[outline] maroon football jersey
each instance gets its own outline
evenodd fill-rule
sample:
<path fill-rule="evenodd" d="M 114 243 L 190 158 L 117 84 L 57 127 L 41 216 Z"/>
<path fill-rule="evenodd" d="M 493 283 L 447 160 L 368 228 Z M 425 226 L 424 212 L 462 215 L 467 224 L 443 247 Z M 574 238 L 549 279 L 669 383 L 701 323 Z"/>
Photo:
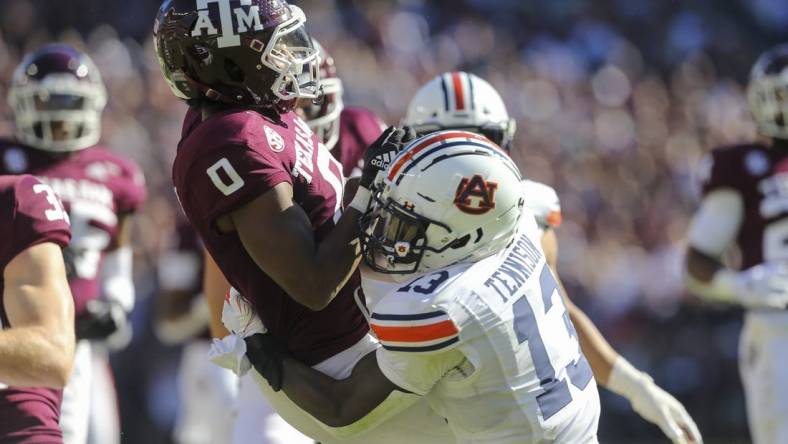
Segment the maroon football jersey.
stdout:
<path fill-rule="evenodd" d="M 316 241 L 322 240 L 334 226 L 334 222 L 339 213 L 343 186 L 341 166 L 313 134 L 308 125 L 293 113 L 284 114 L 276 120 L 251 110 L 229 110 L 212 116 L 189 131 L 181 141 L 173 168 L 173 179 L 178 196 L 185 213 L 229 282 L 253 303 L 258 314 L 268 329 L 276 336 L 287 341 L 289 349 L 296 357 L 310 365 L 318 363 L 358 342 L 368 332 L 368 326 L 353 297 L 353 291 L 360 285 L 357 271 L 337 297 L 322 311 L 314 312 L 296 302 L 258 267 L 246 251 L 237 233 L 219 234 L 214 225 L 218 217 L 235 211 L 282 182 L 291 183 L 294 193 L 294 201 L 304 209 L 312 224 Z"/>
<path fill-rule="evenodd" d="M 0 176 L 0 270 L 4 270 L 12 259 L 29 247 L 46 242 L 52 242 L 64 247 L 69 243 L 70 231 L 65 214 L 52 189 L 30 176 Z M 0 443 L 62 443 L 61 431 L 58 425 L 62 391 L 43 388 L 7 388 L 0 383 Z M 0 328 L 12 328 L 5 311 L 3 278 L 0 274 Z"/>
<path fill-rule="evenodd" d="M 719 189 L 734 190 L 741 195 L 744 206 L 743 220 L 736 241 L 742 255 L 742 268 L 745 269 L 769 260 L 788 260 L 788 150 L 766 147 L 756 144 L 721 148 L 714 150 L 706 161 L 706 177 L 703 184 L 704 195 Z"/>
<path fill-rule="evenodd" d="M 363 155 L 366 150 L 382 133 L 385 129 L 384 123 L 372 111 L 361 108 L 345 108 L 342 112 L 340 118 L 340 135 L 337 143 L 331 152 L 342 165 L 344 177 L 360 176 L 363 165 Z"/>
<path fill-rule="evenodd" d="M 93 147 L 63 156 L 58 156 L 8 140 L 0 140 L 0 173 L 9 174 L 29 173 L 35 175 L 54 189 L 68 211 L 72 225 L 73 237 L 69 247 L 73 254 L 75 274 L 70 279 L 71 290 L 75 301 L 75 312 L 78 316 L 84 312 L 87 302 L 98 297 L 100 292 L 99 280 L 102 261 L 106 250 L 118 236 L 118 224 L 120 216 L 135 212 L 145 199 L 144 179 L 140 170 L 136 164 L 101 147 Z"/>

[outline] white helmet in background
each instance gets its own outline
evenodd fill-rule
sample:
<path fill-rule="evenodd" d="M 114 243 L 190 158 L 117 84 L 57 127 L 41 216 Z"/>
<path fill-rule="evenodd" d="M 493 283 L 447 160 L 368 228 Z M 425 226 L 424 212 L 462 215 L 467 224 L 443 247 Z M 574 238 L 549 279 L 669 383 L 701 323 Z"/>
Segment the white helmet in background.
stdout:
<path fill-rule="evenodd" d="M 367 264 L 375 271 L 391 274 L 421 273 L 459 263 L 477 261 L 498 252 L 508 244 L 516 233 L 524 202 L 519 171 L 506 152 L 486 138 L 474 133 L 450 130 L 427 135 L 410 143 L 391 163 L 384 177 L 379 176 L 373 195 L 373 204 L 360 221 L 362 253 Z"/>
<path fill-rule="evenodd" d="M 451 72 L 437 76 L 426 84 L 415 94 L 408 107 L 407 113 L 402 122 L 402 126 L 412 126 L 420 136 L 433 132 L 448 129 L 464 130 L 481 134 L 508 151 L 516 129 L 516 122 L 510 118 L 502 98 L 488 82 L 475 75 L 464 72 Z"/>
<path fill-rule="evenodd" d="M 751 112 L 758 127 L 759 132 L 767 136 L 784 139 L 788 139 L 788 44 L 782 44 L 768 51 L 759 57 L 751 71 L 747 92 Z"/>

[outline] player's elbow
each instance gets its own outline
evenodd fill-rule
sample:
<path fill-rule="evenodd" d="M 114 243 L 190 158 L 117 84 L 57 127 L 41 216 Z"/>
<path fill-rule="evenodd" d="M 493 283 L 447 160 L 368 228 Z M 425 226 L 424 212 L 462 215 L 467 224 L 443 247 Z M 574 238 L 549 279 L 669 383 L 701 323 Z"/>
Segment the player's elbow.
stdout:
<path fill-rule="evenodd" d="M 289 292 L 294 299 L 300 304 L 313 311 L 320 311 L 326 308 L 334 298 L 336 292 L 318 278 L 304 278 L 298 282 L 294 282 L 293 291 Z"/>
<path fill-rule="evenodd" d="M 56 389 L 64 389 L 70 379 L 73 367 L 73 357 L 70 359 L 62 359 L 51 365 L 49 370 L 45 376 L 45 386 Z"/>
<path fill-rule="evenodd" d="M 303 296 L 299 302 L 307 308 L 312 311 L 320 311 L 326 308 L 330 303 L 333 299 L 332 294 L 326 294 L 324 290 L 315 289 L 315 290 L 303 295 Z"/>
<path fill-rule="evenodd" d="M 361 414 L 357 409 L 352 409 L 345 407 L 338 403 L 332 406 L 326 413 L 325 419 L 321 421 L 327 426 L 338 429 L 341 428 L 345 428 L 354 424 L 364 418 L 365 414 Z"/>
<path fill-rule="evenodd" d="M 57 389 L 61 389 L 65 387 L 70 379 L 74 363 L 74 339 L 73 332 L 47 332 L 41 341 L 47 345 L 41 349 L 41 359 L 38 367 L 39 371 L 38 378 L 41 386 Z"/>
<path fill-rule="evenodd" d="M 690 246 L 687 251 L 683 273 L 686 286 L 701 284 L 707 284 L 712 280 L 715 272 L 719 269 L 720 265 L 718 261 L 705 255 Z"/>

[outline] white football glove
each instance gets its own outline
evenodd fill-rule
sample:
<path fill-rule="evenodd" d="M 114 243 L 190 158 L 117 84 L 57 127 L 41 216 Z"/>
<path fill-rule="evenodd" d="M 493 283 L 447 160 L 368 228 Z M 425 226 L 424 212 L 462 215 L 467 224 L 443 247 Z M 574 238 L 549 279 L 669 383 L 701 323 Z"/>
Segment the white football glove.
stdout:
<path fill-rule="evenodd" d="M 656 385 L 651 377 L 645 373 L 638 370 L 621 356 L 615 362 L 608 381 L 607 388 L 629 400 L 634 410 L 644 419 L 657 425 L 668 438 L 675 444 L 702 444 L 702 438 L 697 426 L 682 404 L 671 395 Z"/>
<path fill-rule="evenodd" d="M 208 359 L 215 364 L 231 371 L 239 377 L 243 377 L 252 368 L 251 364 L 246 355 L 247 348 L 244 339 L 236 335 L 232 334 L 220 339 L 213 339 L 208 355 Z"/>
<path fill-rule="evenodd" d="M 267 331 L 259 317 L 257 316 L 251 303 L 244 298 L 237 290 L 231 288 L 225 300 L 222 312 L 222 322 L 227 330 L 239 336 L 243 339 L 257 333 L 266 333 Z"/>
<path fill-rule="evenodd" d="M 251 304 L 246 300 L 233 288 L 228 294 L 225 300 L 222 313 L 222 324 L 232 333 L 221 340 L 214 338 L 209 353 L 209 360 L 221 367 L 231 370 L 239 377 L 244 376 L 252 367 L 246 355 L 247 348 L 244 339 L 257 333 L 263 333 L 267 331 L 262 322 L 256 314 Z"/>
<path fill-rule="evenodd" d="M 734 279 L 733 284 L 737 289 L 735 300 L 748 308 L 770 308 L 785 309 L 788 305 L 788 263 L 782 262 L 767 262 L 737 273 L 732 273 L 728 279 Z M 720 278 L 725 279 L 725 273 Z M 715 280 L 719 278 L 715 274 Z"/>

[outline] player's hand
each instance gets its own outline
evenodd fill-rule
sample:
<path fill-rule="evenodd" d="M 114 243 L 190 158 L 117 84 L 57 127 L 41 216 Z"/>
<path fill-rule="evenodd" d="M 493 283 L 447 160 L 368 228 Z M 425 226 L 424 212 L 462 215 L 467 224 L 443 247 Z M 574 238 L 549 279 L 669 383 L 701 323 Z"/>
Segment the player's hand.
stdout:
<path fill-rule="evenodd" d="M 606 387 L 612 391 L 628 399 L 636 412 L 644 419 L 657 425 L 674 444 L 702 444 L 702 438 L 696 425 L 681 403 L 654 383 L 653 379 L 647 374 L 635 368 L 624 357 L 618 357 L 613 365 Z"/>
<path fill-rule="evenodd" d="M 270 334 L 262 334 L 258 333 L 245 338 L 247 348 L 246 355 L 250 363 L 259 374 L 267 380 L 273 391 L 277 392 L 282 389 L 283 377 L 283 360 L 287 354 L 285 345 Z"/>
<path fill-rule="evenodd" d="M 658 386 L 649 378 L 647 383 L 644 383 L 638 394 L 630 398 L 633 409 L 642 417 L 658 426 L 667 437 L 675 444 L 702 444 L 702 438 L 697 426 L 682 404 L 671 395 Z"/>
<path fill-rule="evenodd" d="M 88 302 L 85 313 L 77 317 L 75 321 L 75 335 L 77 339 L 96 340 L 105 340 L 126 327 L 128 323 L 127 314 L 123 308 L 119 304 L 112 301 L 95 299 Z"/>
<path fill-rule="evenodd" d="M 737 274 L 737 286 L 741 289 L 737 293 L 740 303 L 749 308 L 770 308 L 785 309 L 788 305 L 788 263 L 772 261 L 757 265 Z"/>
<path fill-rule="evenodd" d="M 395 127 L 388 127 L 381 135 L 366 151 L 364 155 L 364 166 L 360 181 L 360 186 L 369 190 L 379 172 L 384 171 L 389 165 L 394 158 L 405 146 L 408 143 L 416 138 L 415 132 L 412 128 L 408 127 L 399 128 Z"/>

